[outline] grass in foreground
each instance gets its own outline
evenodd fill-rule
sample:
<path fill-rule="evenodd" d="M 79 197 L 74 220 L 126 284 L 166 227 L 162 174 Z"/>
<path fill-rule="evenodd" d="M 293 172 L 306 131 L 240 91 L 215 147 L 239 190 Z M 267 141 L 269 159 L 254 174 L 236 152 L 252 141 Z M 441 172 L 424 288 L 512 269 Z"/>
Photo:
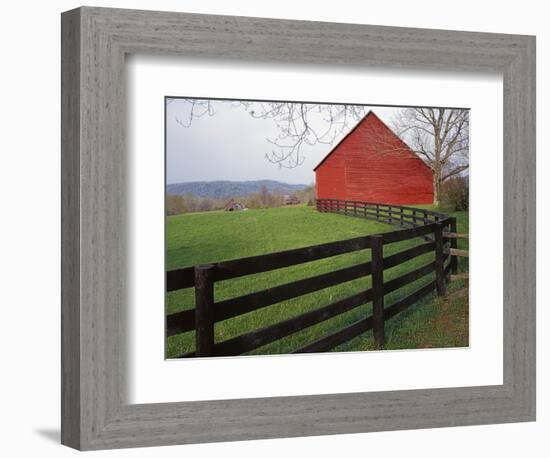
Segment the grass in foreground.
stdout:
<path fill-rule="evenodd" d="M 239 212 L 210 212 L 179 215 L 167 218 L 167 269 L 251 256 L 395 230 L 394 226 L 363 219 L 318 212 L 313 208 L 301 206 Z M 467 300 L 445 308 L 428 298 L 386 323 L 387 348 L 409 348 L 459 346 L 468 346 Z M 215 330 L 217 342 L 276 323 L 284 319 L 296 316 L 370 287 L 370 277 L 366 277 L 277 304 L 216 324 Z M 370 260 L 370 249 L 264 273 L 216 283 L 214 300 L 218 301 L 331 271 Z M 371 314 L 371 305 L 367 304 L 253 351 L 248 354 L 282 354 L 287 353 Z M 195 308 L 193 288 L 167 294 L 166 314 L 181 310 Z M 194 349 L 194 332 L 189 332 L 168 338 L 166 356 L 170 358 Z M 386 281 L 434 260 L 430 253 L 386 271 L 384 277 Z M 335 351 L 369 350 L 373 348 L 372 333 L 368 332 L 339 347 Z M 431 280 L 432 276 L 428 276 L 385 297 L 387 306 Z M 424 242 L 420 238 L 384 246 L 384 256 Z M 459 219 L 459 232 L 468 232 L 467 212 L 452 214 Z M 466 317 L 454 331 L 444 331 L 457 316 Z"/>

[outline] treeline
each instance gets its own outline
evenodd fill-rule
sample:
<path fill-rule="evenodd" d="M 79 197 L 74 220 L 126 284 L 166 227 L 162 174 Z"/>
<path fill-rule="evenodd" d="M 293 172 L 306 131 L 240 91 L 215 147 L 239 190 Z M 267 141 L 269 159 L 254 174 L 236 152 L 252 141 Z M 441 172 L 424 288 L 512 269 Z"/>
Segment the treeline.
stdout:
<path fill-rule="evenodd" d="M 225 209 L 230 201 L 242 204 L 245 208 L 252 209 L 257 209 L 281 207 L 285 205 L 285 195 L 273 194 L 268 191 L 267 187 L 263 186 L 259 192 L 253 193 L 243 197 L 237 197 L 222 199 L 195 196 L 190 194 L 186 195 L 167 195 L 166 202 L 166 211 L 168 216 L 186 213 L 212 211 Z M 297 197 L 301 204 L 313 205 L 314 201 L 314 186 L 308 186 L 308 187 L 294 193 L 293 195 Z"/>
<path fill-rule="evenodd" d="M 208 211 L 215 210 L 219 210 L 225 208 L 225 203 L 221 199 L 205 198 L 189 195 L 167 195 L 166 200 L 166 212 L 168 216 L 181 214 L 184 213 Z"/>
<path fill-rule="evenodd" d="M 310 206 L 315 204 L 315 189 L 314 185 L 310 185 L 303 189 L 304 190 L 296 191 L 294 194 L 300 201 L 302 203 Z"/>

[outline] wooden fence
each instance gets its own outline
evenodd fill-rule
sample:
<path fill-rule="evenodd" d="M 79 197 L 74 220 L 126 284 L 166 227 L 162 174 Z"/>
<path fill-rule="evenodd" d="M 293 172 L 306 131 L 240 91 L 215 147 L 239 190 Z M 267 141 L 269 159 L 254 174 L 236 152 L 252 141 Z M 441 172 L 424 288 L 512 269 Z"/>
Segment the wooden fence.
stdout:
<path fill-rule="evenodd" d="M 421 209 L 391 205 L 323 199 L 317 202 L 317 210 L 343 213 L 400 225 L 405 228 L 394 231 L 262 255 L 167 271 L 166 283 L 168 292 L 195 287 L 195 308 L 168 315 L 166 319 L 167 337 L 195 330 L 196 350 L 179 356 L 180 357 L 231 356 L 245 353 L 371 302 L 373 306 L 373 313 L 342 329 L 295 350 L 290 353 L 302 353 L 328 351 L 371 329 L 378 348 L 384 345 L 384 323 L 430 293 L 444 294 L 448 275 L 457 271 L 456 259 L 445 246 L 448 233 L 456 233 L 456 220 L 443 214 Z M 371 288 L 278 323 L 220 342 L 215 342 L 214 325 L 219 322 L 281 302 L 369 275 L 371 276 Z M 366 249 L 372 250 L 370 261 L 218 302 L 214 299 L 214 286 L 216 282 L 279 269 Z M 435 252 L 435 260 L 389 281 L 384 281 L 383 271 L 430 252 Z M 433 272 L 435 279 L 390 305 L 385 307 L 385 296 Z M 424 243 L 385 257 L 382 250 L 385 245 L 418 237 L 424 238 Z M 456 238 L 449 238 L 451 247 L 456 246 Z"/>
<path fill-rule="evenodd" d="M 434 222 L 442 221 L 450 219 L 448 216 L 442 213 L 428 210 L 397 205 L 375 203 L 358 201 L 330 199 L 319 199 L 316 201 L 317 211 L 324 212 L 340 213 L 342 214 L 370 219 L 389 224 L 398 225 L 402 227 L 419 227 Z"/>

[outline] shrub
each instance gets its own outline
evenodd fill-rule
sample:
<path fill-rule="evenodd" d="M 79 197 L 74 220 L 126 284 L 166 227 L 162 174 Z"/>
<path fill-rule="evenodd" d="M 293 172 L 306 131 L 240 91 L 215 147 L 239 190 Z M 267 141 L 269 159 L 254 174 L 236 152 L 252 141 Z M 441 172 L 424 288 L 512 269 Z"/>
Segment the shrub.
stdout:
<path fill-rule="evenodd" d="M 442 196 L 441 201 L 445 204 L 453 207 L 455 211 L 464 211 L 469 209 L 469 177 L 467 176 L 451 177 L 443 183 L 441 189 Z"/>

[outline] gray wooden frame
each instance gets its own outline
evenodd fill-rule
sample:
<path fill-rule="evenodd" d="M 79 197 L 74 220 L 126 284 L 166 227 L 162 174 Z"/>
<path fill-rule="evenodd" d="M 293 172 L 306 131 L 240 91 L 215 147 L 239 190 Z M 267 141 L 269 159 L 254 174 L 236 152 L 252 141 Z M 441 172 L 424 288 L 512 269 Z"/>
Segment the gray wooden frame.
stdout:
<path fill-rule="evenodd" d="M 535 420 L 535 37 L 525 36 L 280 20 L 82 7 L 62 14 L 62 443 L 81 450 L 361 432 L 524 421 Z M 146 53 L 298 63 L 387 66 L 425 69 L 460 70 L 502 72 L 504 80 L 504 385 L 451 388 L 135 405 L 126 402 L 125 341 L 126 274 L 125 213 L 126 192 L 125 105 L 124 59 L 127 53 Z"/>

